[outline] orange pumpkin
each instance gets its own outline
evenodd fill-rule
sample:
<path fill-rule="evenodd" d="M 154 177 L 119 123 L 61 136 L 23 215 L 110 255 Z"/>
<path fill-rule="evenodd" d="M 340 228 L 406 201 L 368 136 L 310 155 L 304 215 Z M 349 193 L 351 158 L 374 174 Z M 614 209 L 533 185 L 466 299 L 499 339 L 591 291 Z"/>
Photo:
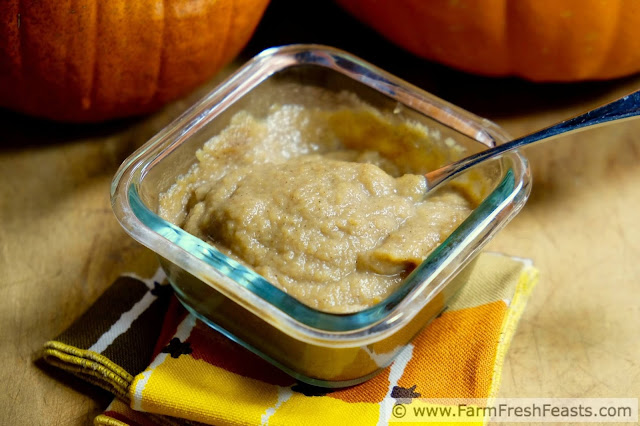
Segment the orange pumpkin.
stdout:
<path fill-rule="evenodd" d="M 0 106 L 56 120 L 75 121 L 96 121 L 151 112 L 169 101 L 184 94 L 206 80 L 239 53 L 254 31 L 267 5 L 267 0 L 0 0 Z"/>
<path fill-rule="evenodd" d="M 419 56 L 470 72 L 493 76 L 517 75 L 534 81 L 570 81 L 613 78 L 640 71 L 640 1 L 636 0 L 336 0 L 347 10 L 392 41 Z"/>

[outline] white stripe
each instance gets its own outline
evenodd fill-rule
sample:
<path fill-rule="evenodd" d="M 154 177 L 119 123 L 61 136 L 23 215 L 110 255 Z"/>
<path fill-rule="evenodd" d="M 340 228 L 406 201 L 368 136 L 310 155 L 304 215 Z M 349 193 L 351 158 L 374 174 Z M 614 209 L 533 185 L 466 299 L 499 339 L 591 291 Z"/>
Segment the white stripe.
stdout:
<path fill-rule="evenodd" d="M 128 312 L 123 313 L 117 321 L 111 326 L 109 330 L 102 335 L 88 350 L 101 353 L 113 343 L 115 339 L 126 332 L 137 318 L 152 304 L 156 297 L 148 291 Z M 154 282 L 162 283 L 167 277 L 162 268 L 158 268 L 152 278 L 148 279 L 142 278 L 133 273 L 127 273 L 122 275 L 142 281 L 149 289 L 155 289 Z"/>
<path fill-rule="evenodd" d="M 167 353 L 159 353 L 144 373 L 141 373 L 142 377 L 137 381 L 134 391 L 133 400 L 133 409 L 137 411 L 143 411 L 141 406 L 142 402 L 142 392 L 148 381 L 154 369 L 163 362 L 169 354 Z"/>
<path fill-rule="evenodd" d="M 290 387 L 282 387 L 278 386 L 278 398 L 275 405 L 273 407 L 269 407 L 261 417 L 261 426 L 268 426 L 269 419 L 276 411 L 280 406 L 291 398 L 293 394 L 293 392 Z"/>
<path fill-rule="evenodd" d="M 121 275 L 132 278 L 143 282 L 150 289 L 154 289 L 154 282 L 158 282 L 160 285 L 166 279 L 166 275 L 163 269 L 160 266 L 156 271 L 153 277 L 149 278 L 143 278 L 134 273 L 125 273 Z"/>
<path fill-rule="evenodd" d="M 159 353 L 153 361 L 141 375 L 143 376 L 136 382 L 133 397 L 133 409 L 137 411 L 142 411 L 142 393 L 155 368 L 162 364 L 169 355 L 168 353 Z M 196 319 L 192 315 L 188 315 L 179 325 L 175 334 L 173 337 L 177 337 L 183 342 L 189 337 L 193 328 L 194 328 Z"/>
<path fill-rule="evenodd" d="M 156 298 L 149 290 L 130 310 L 122 314 L 118 320 L 111 326 L 109 330 L 102 335 L 88 350 L 101 353 L 113 343 L 115 339 L 127 331 L 135 320 L 151 305 Z"/>
<path fill-rule="evenodd" d="M 384 398 L 380 404 L 380 411 L 377 426 L 383 426 L 388 425 L 394 403 L 393 399 L 390 395 L 394 387 L 397 386 L 399 380 L 402 376 L 408 363 L 412 357 L 413 345 L 409 343 L 398 356 L 391 366 L 389 376 L 390 385 L 387 394 L 388 396 Z"/>

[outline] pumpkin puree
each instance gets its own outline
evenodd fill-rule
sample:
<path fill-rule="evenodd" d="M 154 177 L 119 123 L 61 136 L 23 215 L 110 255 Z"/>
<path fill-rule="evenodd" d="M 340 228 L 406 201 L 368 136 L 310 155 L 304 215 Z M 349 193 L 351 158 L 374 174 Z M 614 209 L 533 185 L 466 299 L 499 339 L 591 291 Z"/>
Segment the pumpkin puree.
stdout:
<path fill-rule="evenodd" d="M 359 102 L 347 108 L 312 108 L 295 105 L 274 105 L 266 117 L 256 117 L 245 111 L 236 114 L 225 129 L 206 143 L 197 153 L 198 162 L 165 193 L 161 195 L 159 213 L 162 217 L 215 246 L 225 254 L 250 267 L 270 282 L 309 306 L 329 312 L 354 312 L 370 306 L 387 297 L 407 275 L 468 216 L 474 206 L 460 189 L 445 188 L 424 200 L 425 183 L 411 145 L 430 136 L 425 126 L 392 119 Z M 376 134 L 391 135 L 398 142 L 393 155 L 383 147 L 389 145 L 389 139 L 364 149 L 367 142 L 356 137 L 369 135 L 371 126 L 378 128 Z"/>

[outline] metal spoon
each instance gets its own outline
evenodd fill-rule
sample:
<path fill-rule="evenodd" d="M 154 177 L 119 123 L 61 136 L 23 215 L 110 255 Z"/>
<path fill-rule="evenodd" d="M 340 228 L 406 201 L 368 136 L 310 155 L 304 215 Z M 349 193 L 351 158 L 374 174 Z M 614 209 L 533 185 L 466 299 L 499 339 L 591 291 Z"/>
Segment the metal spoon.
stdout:
<path fill-rule="evenodd" d="M 424 175 L 427 182 L 427 192 L 432 190 L 469 169 L 489 160 L 494 159 L 510 151 L 526 146 L 549 141 L 558 136 L 571 134 L 591 127 L 595 127 L 615 121 L 630 119 L 640 115 L 640 90 L 612 102 L 580 115 L 528 135 L 467 157 L 430 172 Z"/>

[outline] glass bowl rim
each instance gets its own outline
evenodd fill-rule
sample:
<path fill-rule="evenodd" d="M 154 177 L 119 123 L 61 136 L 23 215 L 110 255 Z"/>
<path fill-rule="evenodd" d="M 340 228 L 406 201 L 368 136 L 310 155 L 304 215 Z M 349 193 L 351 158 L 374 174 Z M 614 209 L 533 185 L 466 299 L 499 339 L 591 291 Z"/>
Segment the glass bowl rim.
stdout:
<path fill-rule="evenodd" d="M 248 268 L 221 253 L 214 247 L 161 218 L 146 207 L 140 198 L 137 189 L 149 169 L 201 127 L 270 76 L 291 66 L 314 65 L 332 69 L 356 80 L 463 134 L 489 146 L 509 140 L 509 136 L 498 126 L 436 97 L 342 50 L 320 45 L 290 45 L 265 50 L 241 67 L 223 83 L 211 91 L 125 160 L 114 177 L 111 189 L 112 206 L 118 220 L 126 231 L 135 239 L 190 273 L 216 289 L 251 311 L 260 310 L 273 323 L 283 326 L 300 337 L 324 340 L 338 339 L 345 342 L 373 335 L 385 335 L 403 325 L 412 318 L 440 291 L 446 282 L 424 294 L 422 302 L 417 300 L 437 273 L 444 260 L 454 261 L 451 249 L 462 248 L 473 232 L 487 217 L 482 215 L 490 211 L 497 212 L 498 204 L 512 203 L 518 195 L 523 204 L 530 186 L 527 160 L 518 152 L 506 154 L 500 161 L 511 163 L 496 188 L 410 275 L 395 291 L 382 301 L 368 308 L 352 313 L 332 313 L 315 309 L 295 299 Z M 402 100 L 418 100 L 423 108 L 418 109 Z M 187 250 L 180 241 L 187 242 L 199 251 Z M 224 264 L 217 268 L 221 258 Z"/>

